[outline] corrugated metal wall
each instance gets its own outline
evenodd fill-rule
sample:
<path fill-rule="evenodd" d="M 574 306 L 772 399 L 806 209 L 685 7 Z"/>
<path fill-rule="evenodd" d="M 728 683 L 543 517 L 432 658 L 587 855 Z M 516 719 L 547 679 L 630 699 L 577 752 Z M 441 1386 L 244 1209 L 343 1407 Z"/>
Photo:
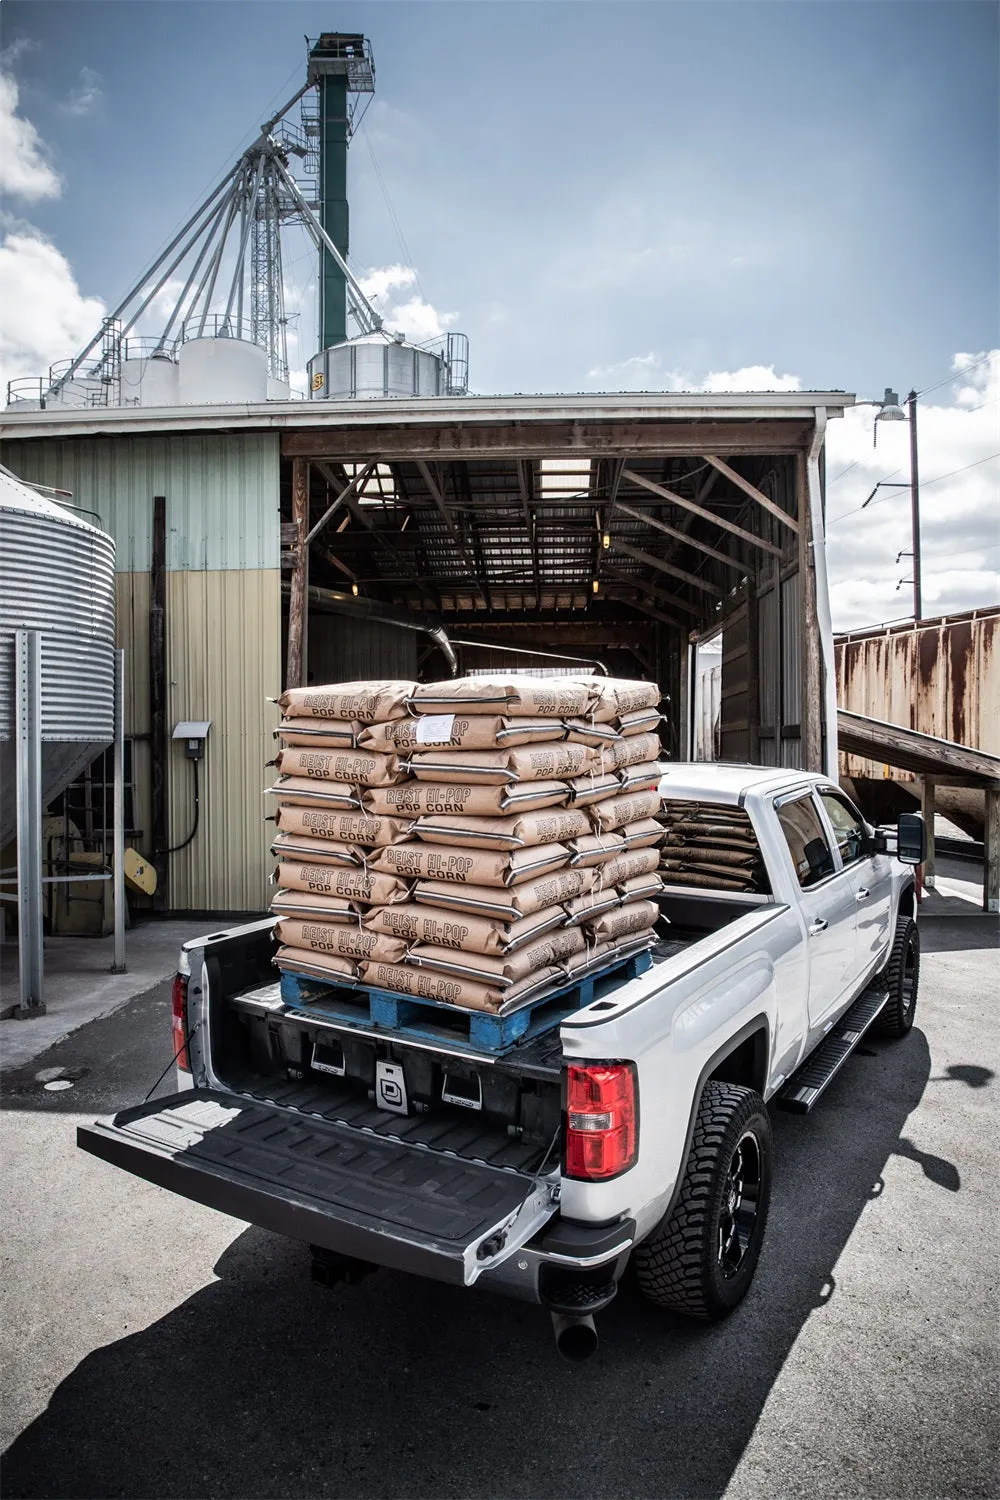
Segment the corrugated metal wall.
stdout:
<path fill-rule="evenodd" d="M 149 571 L 153 495 L 165 495 L 168 500 L 167 565 L 169 569 L 275 568 L 279 567 L 279 439 L 274 433 L 167 435 L 15 440 L 4 443 L 4 463 L 23 479 L 72 491 L 74 504 L 95 511 L 115 539 L 119 571 Z"/>
<path fill-rule="evenodd" d="M 781 667 L 779 594 L 777 586 L 773 583 L 758 596 L 759 686 L 759 756 L 761 764 L 773 766 L 779 764 L 781 687 L 782 678 Z"/>
<path fill-rule="evenodd" d="M 802 706 L 802 650 L 801 591 L 799 575 L 796 571 L 783 579 L 780 586 L 782 685 L 782 717 L 778 763 L 787 767 L 798 767 L 802 765 L 800 730 Z"/>
<path fill-rule="evenodd" d="M 842 637 L 835 644 L 839 706 L 844 709 L 1000 755 L 1000 607 L 903 627 Z M 856 756 L 841 755 L 841 773 L 853 777 L 883 778 L 884 766 Z M 893 780 L 914 780 L 910 773 L 893 769 Z"/>
<path fill-rule="evenodd" d="M 272 733 L 278 721 L 278 708 L 265 700 L 281 693 L 279 618 L 280 580 L 277 570 L 170 572 L 167 587 L 168 726 L 180 720 L 211 719 L 212 727 L 201 767 L 201 827 L 194 842 L 170 860 L 170 900 L 173 908 L 248 911 L 266 909 L 270 861 L 268 850 L 273 829 L 263 821 L 267 811 L 262 793 L 275 774 L 264 767 L 277 750 Z M 170 846 L 181 843 L 191 830 L 192 770 L 180 744 L 170 746 L 168 790 Z"/>
<path fill-rule="evenodd" d="M 213 725 L 202 765 L 200 830 L 189 848 L 170 857 L 169 904 L 175 910 L 255 911 L 266 908 L 270 833 L 265 826 L 262 790 L 270 778 L 263 765 L 273 757 L 277 709 L 266 701 L 281 689 L 279 443 L 276 433 L 155 437 L 133 436 L 5 442 L 2 461 L 25 479 L 71 491 L 76 505 L 95 511 L 114 536 L 117 548 L 117 641 L 126 651 L 126 733 L 133 738 L 134 815 L 140 852 L 151 854 L 149 743 L 149 624 L 152 497 L 166 496 L 168 733 L 178 720 L 209 718 Z M 170 745 L 167 783 L 170 843 L 182 843 L 191 829 L 192 771 L 180 744 Z"/>
<path fill-rule="evenodd" d="M 416 680 L 418 648 L 429 644 L 429 638 L 414 631 L 374 621 L 353 619 L 347 616 L 320 612 L 312 605 L 309 614 L 308 661 L 310 681 L 317 684 L 377 678 L 407 680 Z"/>
<path fill-rule="evenodd" d="M 796 768 L 801 765 L 801 716 L 802 646 L 800 586 L 798 570 L 787 563 L 780 569 L 768 564 L 757 579 L 756 596 L 747 601 L 734 600 L 729 612 L 722 618 L 723 650 L 721 724 L 721 759 L 743 761 L 752 755 L 761 764 Z M 753 617 L 748 617 L 748 609 L 756 609 L 756 635 L 753 630 Z"/>

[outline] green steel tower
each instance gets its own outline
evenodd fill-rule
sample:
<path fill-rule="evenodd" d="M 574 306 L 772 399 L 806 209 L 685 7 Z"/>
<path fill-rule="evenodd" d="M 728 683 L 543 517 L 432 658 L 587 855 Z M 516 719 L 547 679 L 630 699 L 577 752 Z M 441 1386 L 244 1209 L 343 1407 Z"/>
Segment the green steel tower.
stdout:
<path fill-rule="evenodd" d="M 315 123 L 319 148 L 318 194 L 320 223 L 344 260 L 348 258 L 349 244 L 349 213 L 347 191 L 347 159 L 353 113 L 352 96 L 374 93 L 374 66 L 369 42 L 360 34 L 323 33 L 309 48 L 308 82 L 317 84 L 318 114 Z M 347 340 L 347 279 L 326 247 L 320 249 L 319 304 L 319 350 L 326 349 Z"/>

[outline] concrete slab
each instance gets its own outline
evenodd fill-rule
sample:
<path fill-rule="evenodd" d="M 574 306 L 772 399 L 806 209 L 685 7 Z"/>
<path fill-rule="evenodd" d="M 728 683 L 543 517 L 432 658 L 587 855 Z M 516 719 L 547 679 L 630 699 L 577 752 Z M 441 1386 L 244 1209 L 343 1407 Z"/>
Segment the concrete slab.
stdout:
<path fill-rule="evenodd" d="M 108 1014 L 173 974 L 180 945 L 189 939 L 219 930 L 227 924 L 217 918 L 214 922 L 185 920 L 150 921 L 128 931 L 126 942 L 127 973 L 112 975 L 113 938 L 47 937 L 44 950 L 44 986 L 46 1013 L 28 1020 L 12 1019 L 0 1021 L 0 1069 L 20 1068 L 79 1027 Z M 0 989 L 5 1005 L 18 995 L 18 954 L 14 943 L 0 948 Z"/>
<path fill-rule="evenodd" d="M 936 874 L 934 888 L 925 887 L 920 906 L 920 917 L 965 917 L 983 915 L 983 863 L 979 860 L 939 855 L 936 860 Z"/>
<path fill-rule="evenodd" d="M 535 1307 L 387 1271 L 329 1292 L 309 1280 L 309 1250 L 154 1187 L 76 1149 L 75 1126 L 139 1101 L 170 1059 L 167 984 L 84 1029 L 5 1085 L 0 1111 L 0 1439 L 5 1497 L 126 1496 L 383 1500 L 399 1494 L 417 1500 L 650 1500 L 994 1500 L 998 1493 L 996 1142 L 1000 999 L 996 919 L 922 920 L 923 963 L 916 1026 L 903 1041 L 863 1043 L 808 1118 L 775 1112 L 775 1189 L 758 1277 L 745 1304 L 722 1325 L 693 1324 L 645 1305 L 630 1281 L 599 1320 L 601 1350 L 582 1367 L 559 1362 L 546 1315 Z M 68 1092 L 46 1093 L 34 1074 L 45 1064 L 74 1068 L 79 1079 Z"/>

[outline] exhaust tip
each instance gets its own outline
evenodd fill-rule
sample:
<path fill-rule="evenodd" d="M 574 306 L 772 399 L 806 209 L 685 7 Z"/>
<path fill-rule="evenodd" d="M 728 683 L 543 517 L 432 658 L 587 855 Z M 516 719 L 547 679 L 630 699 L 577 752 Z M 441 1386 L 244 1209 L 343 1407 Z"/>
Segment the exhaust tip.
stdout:
<path fill-rule="evenodd" d="M 557 1350 L 563 1358 L 572 1363 L 581 1363 L 587 1360 L 596 1352 L 599 1342 L 593 1317 L 589 1315 L 579 1316 L 569 1316 L 561 1314 L 552 1314 L 553 1328 Z"/>

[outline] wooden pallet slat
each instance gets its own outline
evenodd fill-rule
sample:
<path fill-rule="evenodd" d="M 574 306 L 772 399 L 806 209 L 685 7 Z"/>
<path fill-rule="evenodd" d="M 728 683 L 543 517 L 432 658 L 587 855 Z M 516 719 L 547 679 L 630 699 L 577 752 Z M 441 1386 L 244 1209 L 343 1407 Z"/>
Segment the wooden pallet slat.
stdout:
<path fill-rule="evenodd" d="M 604 968 L 582 978 L 548 990 L 506 1015 L 465 1009 L 434 1000 L 345 983 L 318 981 L 315 977 L 286 970 L 281 975 L 281 999 L 305 1019 L 310 1015 L 349 1027 L 383 1030 L 424 1042 L 436 1042 L 468 1051 L 500 1053 L 555 1027 L 570 1014 L 590 1004 L 603 985 L 612 978 L 622 983 L 647 971 L 653 961 L 648 949 L 620 958 Z"/>

